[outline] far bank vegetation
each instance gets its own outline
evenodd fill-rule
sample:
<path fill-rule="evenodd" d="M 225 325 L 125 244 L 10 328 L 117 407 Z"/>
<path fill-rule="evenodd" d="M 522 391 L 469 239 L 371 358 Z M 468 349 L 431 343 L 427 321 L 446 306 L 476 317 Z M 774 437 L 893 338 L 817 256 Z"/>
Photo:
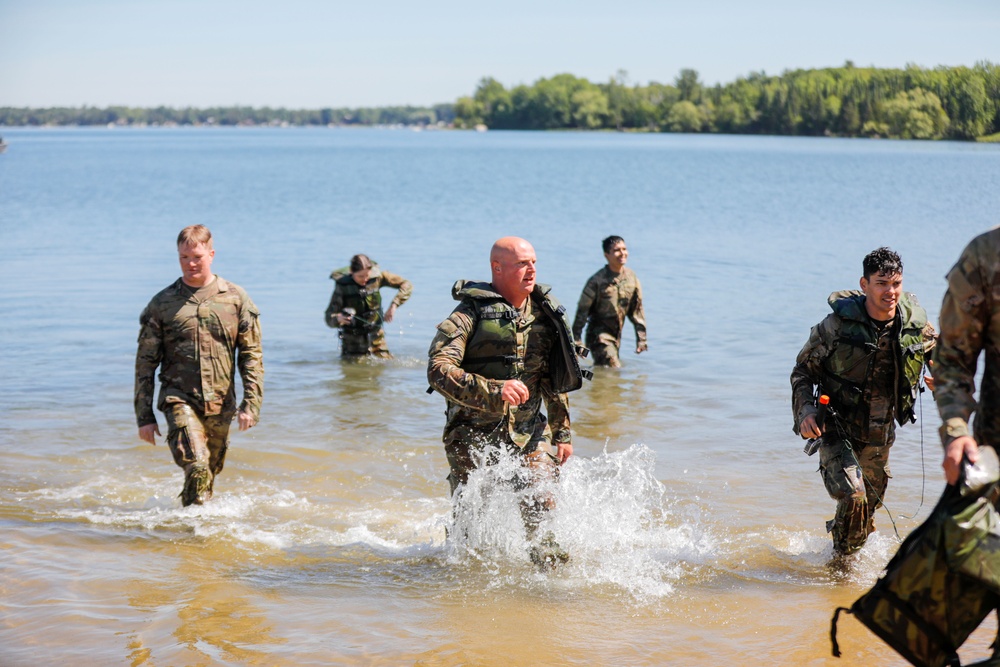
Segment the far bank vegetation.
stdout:
<path fill-rule="evenodd" d="M 108 107 L 54 108 L 0 108 L 0 126 L 50 126 L 83 125 L 134 126 L 206 125 L 239 126 L 390 126 L 530 130 L 616 130 L 621 131 L 940 139 L 1000 141 L 1000 66 L 984 61 L 971 66 L 929 68 L 910 65 L 902 69 L 858 68 L 850 61 L 836 68 L 785 71 L 779 75 L 752 73 L 727 84 L 704 85 L 695 69 L 682 69 L 672 83 L 632 84 L 623 70 L 601 84 L 566 73 L 507 88 L 493 77 L 482 78 L 473 95 L 429 107 L 416 106 L 298 110 L 281 108 L 221 107 L 198 109 Z"/>
<path fill-rule="evenodd" d="M 787 71 L 775 77 L 756 72 L 727 84 L 703 85 L 696 70 L 683 69 L 671 84 L 632 85 L 622 71 L 605 83 L 595 83 L 565 73 L 508 89 L 494 78 L 482 78 L 473 96 L 457 99 L 454 109 L 457 127 L 485 126 L 491 129 L 605 129 L 670 132 L 901 138 L 908 139 L 974 139 L 1000 132 L 1000 66 L 985 61 L 972 67 L 939 67 L 931 70 L 912 65 L 902 69 L 857 68 L 850 62 L 839 68 Z"/>

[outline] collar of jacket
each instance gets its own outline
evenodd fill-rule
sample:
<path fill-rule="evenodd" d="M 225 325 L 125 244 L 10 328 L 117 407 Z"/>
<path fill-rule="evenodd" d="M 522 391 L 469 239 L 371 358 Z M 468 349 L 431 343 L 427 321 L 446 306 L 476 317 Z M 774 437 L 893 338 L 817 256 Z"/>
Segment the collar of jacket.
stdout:
<path fill-rule="evenodd" d="M 493 300 L 497 299 L 506 300 L 495 289 L 491 283 L 477 281 L 459 280 L 454 283 L 452 290 L 452 295 L 455 300 L 460 301 L 466 298 L 470 298 L 474 300 Z M 541 298 L 546 296 L 551 291 L 551 287 L 544 284 L 536 283 L 531 294 L 533 298 Z"/>
<path fill-rule="evenodd" d="M 846 320 L 852 320 L 864 324 L 869 324 L 871 320 L 865 308 L 865 294 L 859 290 L 843 290 L 832 293 L 828 298 L 828 303 L 835 314 Z M 903 292 L 897 305 L 897 317 L 901 319 L 903 328 L 908 329 L 917 328 L 922 329 L 927 323 L 926 311 L 918 303 L 914 294 Z"/>
<path fill-rule="evenodd" d="M 221 276 L 215 275 L 215 279 L 218 290 L 220 293 L 229 291 L 229 284 Z M 197 290 L 202 288 L 193 288 L 185 284 L 182 278 L 178 278 L 172 286 L 172 287 L 177 293 L 181 293 L 184 288 Z"/>

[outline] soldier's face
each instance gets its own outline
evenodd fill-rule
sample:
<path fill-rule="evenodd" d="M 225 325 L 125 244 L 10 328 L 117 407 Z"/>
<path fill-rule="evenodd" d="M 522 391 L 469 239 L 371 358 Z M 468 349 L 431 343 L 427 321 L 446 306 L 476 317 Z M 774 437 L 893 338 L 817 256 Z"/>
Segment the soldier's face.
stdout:
<path fill-rule="evenodd" d="M 617 242 L 605 255 L 606 259 L 612 271 L 619 272 L 626 263 L 628 256 L 628 251 L 625 242 Z"/>
<path fill-rule="evenodd" d="M 532 292 L 535 284 L 536 268 L 536 257 L 533 247 L 527 244 L 520 244 L 512 250 L 504 254 L 500 260 L 493 263 L 494 273 L 494 285 L 503 296 L 515 296 L 520 302 Z M 511 302 L 516 306 L 521 303 Z"/>
<path fill-rule="evenodd" d="M 185 284 L 194 287 L 201 287 L 207 284 L 212 278 L 211 266 L 214 255 L 214 249 L 209 247 L 202 243 L 194 244 L 187 243 L 178 246 L 179 260 L 182 271 L 182 279 Z"/>
<path fill-rule="evenodd" d="M 368 282 L 371 272 L 371 268 L 367 268 L 352 273 L 352 278 L 358 285 L 363 286 Z"/>
<path fill-rule="evenodd" d="M 861 277 L 860 286 L 866 297 L 865 305 L 868 313 L 873 319 L 884 321 L 894 318 L 899 300 L 902 294 L 902 273 L 885 274 L 874 274 L 868 279 Z"/>

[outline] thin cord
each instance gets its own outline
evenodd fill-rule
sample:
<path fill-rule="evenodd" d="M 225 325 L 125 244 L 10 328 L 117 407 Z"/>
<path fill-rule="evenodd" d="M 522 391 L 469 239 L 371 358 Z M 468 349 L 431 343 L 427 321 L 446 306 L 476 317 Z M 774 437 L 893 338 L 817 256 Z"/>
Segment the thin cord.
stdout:
<path fill-rule="evenodd" d="M 915 518 L 924 504 L 924 499 L 926 479 L 924 447 L 924 430 L 923 432 L 924 421 L 923 408 L 922 403 L 923 391 L 920 391 L 918 399 L 920 416 L 920 440 L 921 462 L 922 478 L 920 503 L 912 516 L 900 515 L 900 518 L 909 520 Z"/>
<path fill-rule="evenodd" d="M 926 479 L 924 443 L 924 435 L 923 430 L 924 420 L 922 399 L 924 391 L 919 392 L 918 402 L 920 417 L 920 439 L 921 461 L 922 478 L 920 503 L 912 515 L 899 514 L 899 518 L 909 520 L 915 518 L 924 504 Z M 889 518 L 893 528 L 896 538 L 900 543 L 903 541 L 900 535 L 894 518 L 884 500 L 877 493 L 875 494 Z M 865 482 L 871 486 L 871 481 L 865 476 Z"/>

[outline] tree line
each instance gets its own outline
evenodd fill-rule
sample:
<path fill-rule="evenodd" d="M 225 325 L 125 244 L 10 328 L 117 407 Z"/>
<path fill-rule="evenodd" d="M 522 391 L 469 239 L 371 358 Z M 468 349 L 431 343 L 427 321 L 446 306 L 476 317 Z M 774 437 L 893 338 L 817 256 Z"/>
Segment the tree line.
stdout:
<path fill-rule="evenodd" d="M 672 83 L 630 84 L 623 70 L 602 84 L 566 73 L 509 88 L 489 76 L 481 80 L 473 95 L 459 98 L 455 103 L 422 107 L 408 106 L 357 108 L 294 109 L 243 106 L 178 109 L 167 107 L 0 108 L 0 125 L 306 125 L 395 125 L 534 130 L 566 129 L 860 137 L 887 137 L 913 139 L 1000 139 L 1000 66 L 984 61 L 973 66 L 924 68 L 912 64 L 902 69 L 859 68 L 849 61 L 839 68 L 787 70 L 780 75 L 753 73 L 726 84 L 705 85 L 693 69 L 682 69 Z"/>
<path fill-rule="evenodd" d="M 712 132 L 740 134 L 858 136 L 924 139 L 975 139 L 1000 132 L 1000 66 L 984 61 L 971 67 L 939 67 L 931 69 L 910 65 L 903 69 L 858 68 L 848 61 L 843 67 L 787 71 L 775 77 L 756 72 L 726 84 L 705 86 L 694 69 L 682 69 L 672 84 L 630 85 L 623 70 L 605 83 L 595 83 L 566 73 L 508 89 L 491 77 L 482 79 L 473 95 L 461 98 L 455 102 L 456 127 L 473 127 L 479 125 L 497 129 L 606 129 L 672 132 Z"/>
<path fill-rule="evenodd" d="M 0 107 L 0 125 L 12 126 L 121 125 L 211 125 L 234 126 L 281 125 L 312 126 L 345 125 L 380 126 L 391 125 L 426 126 L 454 123 L 453 104 L 440 104 L 432 107 L 403 106 L 359 108 L 326 108 L 313 110 L 239 106 L 203 108 L 174 108 L 163 106 L 152 108 L 139 108 L 115 106 L 105 108 L 91 107 L 24 108 Z"/>

